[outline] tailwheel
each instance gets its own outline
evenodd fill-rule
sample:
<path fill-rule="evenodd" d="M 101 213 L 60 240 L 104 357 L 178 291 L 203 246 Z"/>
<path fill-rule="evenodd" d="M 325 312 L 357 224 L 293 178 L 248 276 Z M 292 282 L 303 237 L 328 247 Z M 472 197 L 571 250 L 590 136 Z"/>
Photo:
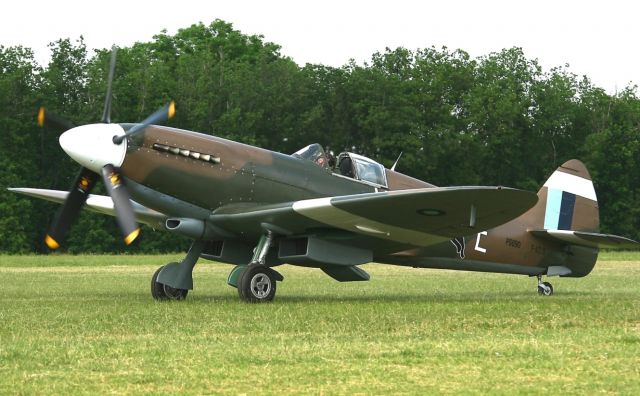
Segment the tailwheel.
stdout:
<path fill-rule="evenodd" d="M 162 267 L 158 268 L 152 277 L 151 282 L 151 293 L 153 298 L 157 300 L 181 300 L 185 299 L 189 291 L 185 289 L 177 289 L 161 283 L 157 281 L 158 276 L 164 267 L 163 265 Z"/>
<path fill-rule="evenodd" d="M 542 282 L 541 280 L 541 276 L 538 276 L 538 294 L 541 295 L 545 296 L 549 296 L 553 295 L 553 288 L 550 282 Z"/>
<path fill-rule="evenodd" d="M 246 267 L 240 277 L 238 284 L 238 293 L 241 299 L 245 301 L 254 303 L 269 302 L 274 299 L 276 291 L 276 279 L 273 274 L 273 271 L 263 265 L 255 264 L 251 264 Z"/>

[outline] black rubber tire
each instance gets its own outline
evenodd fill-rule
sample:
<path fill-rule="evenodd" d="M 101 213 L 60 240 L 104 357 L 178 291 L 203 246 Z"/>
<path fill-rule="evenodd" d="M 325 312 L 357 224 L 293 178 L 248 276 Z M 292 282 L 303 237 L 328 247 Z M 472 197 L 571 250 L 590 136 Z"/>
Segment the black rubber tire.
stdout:
<path fill-rule="evenodd" d="M 167 300 L 168 296 L 165 293 L 163 284 L 157 282 L 157 279 L 160 272 L 165 266 L 160 266 L 155 272 L 152 277 L 151 282 L 151 293 L 152 297 L 156 300 Z"/>
<path fill-rule="evenodd" d="M 261 303 L 273 301 L 276 293 L 276 280 L 268 269 L 261 265 L 251 264 L 245 268 L 239 279 L 238 288 L 239 295 L 242 300 L 253 303 Z"/>
<path fill-rule="evenodd" d="M 158 268 L 152 277 L 151 282 L 151 291 L 152 297 L 156 300 L 162 301 L 171 300 L 184 300 L 188 294 L 188 290 L 182 289 L 176 289 L 158 282 L 157 281 L 158 276 L 160 272 L 165 266 L 160 266 L 162 267 Z"/>
<path fill-rule="evenodd" d="M 553 287 L 550 282 L 543 282 L 543 286 L 544 285 L 548 288 L 549 292 L 544 295 L 549 296 L 553 295 L 554 292 Z"/>
<path fill-rule="evenodd" d="M 164 290 L 164 293 L 168 300 L 184 300 L 188 294 L 188 290 L 184 289 L 179 289 L 173 288 L 167 285 L 162 285 Z"/>
<path fill-rule="evenodd" d="M 550 282 L 543 282 L 542 284 L 538 286 L 538 294 L 544 296 L 549 296 L 553 295 L 553 288 Z"/>
<path fill-rule="evenodd" d="M 242 286 L 244 277 L 247 272 L 248 266 L 242 270 L 242 271 L 238 277 L 237 283 L 237 287 L 238 295 L 242 301 L 246 300 L 246 298 L 244 294 L 244 290 Z"/>

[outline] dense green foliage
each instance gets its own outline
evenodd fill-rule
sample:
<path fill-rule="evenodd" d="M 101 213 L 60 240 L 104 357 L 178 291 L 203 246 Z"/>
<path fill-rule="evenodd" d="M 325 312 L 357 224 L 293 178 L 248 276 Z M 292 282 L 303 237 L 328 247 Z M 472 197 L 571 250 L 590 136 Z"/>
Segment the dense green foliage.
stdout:
<path fill-rule="evenodd" d="M 612 96 L 562 66 L 546 71 L 516 47 L 474 59 L 462 50 L 428 48 L 412 51 L 402 48 L 376 53 L 366 65 L 351 63 L 339 68 L 308 64 L 302 67 L 280 54 L 278 45 L 264 42 L 261 37 L 244 35 L 219 19 L 209 25 L 197 24 L 171 35 L 163 32 L 150 41 L 119 50 L 114 88 L 112 122 L 133 122 L 141 120 L 172 97 L 178 104 L 178 115 L 169 125 L 228 138 L 287 153 L 316 141 L 336 151 L 347 149 L 372 157 L 389 167 L 400 152 L 405 152 L 397 170 L 438 185 L 504 185 L 536 191 L 556 167 L 572 157 L 584 160 L 592 173 L 600 201 L 603 231 L 639 238 L 640 184 L 640 102 L 634 85 Z M 78 124 L 97 121 L 101 116 L 109 57 L 108 48 L 90 54 L 82 40 L 61 39 L 51 44 L 52 60 L 46 67 L 37 65 L 30 50 L 19 47 L 0 48 L 0 251 L 13 252 L 43 251 L 42 238 L 56 206 L 7 193 L 5 187 L 13 186 L 68 189 L 79 169 L 56 144 L 59 131 L 37 128 L 34 114 L 41 103 Z M 65 245 L 72 251 L 119 251 L 124 249 L 112 218 L 84 214 Z M 147 229 L 137 249 L 141 251 L 168 251 L 186 248 L 186 241 Z"/>
<path fill-rule="evenodd" d="M 111 255 L 0 256 L 1 293 L 0 298 L 0 395 L 182 394 L 339 395 L 410 395 L 443 394 L 539 395 L 640 394 L 640 328 L 638 318 L 640 310 L 640 254 L 627 255 L 606 255 L 588 278 L 553 278 L 556 293 L 551 297 L 537 296 L 535 278 L 497 274 L 415 269 L 372 264 L 363 266 L 372 276 L 371 282 L 337 283 L 317 269 L 285 266 L 279 268 L 285 277 L 272 304 L 244 304 L 239 302 L 236 290 L 225 285 L 230 266 L 202 261 L 195 269 L 196 287 L 183 302 L 155 302 L 148 291 L 151 274 L 161 264 L 181 256 Z"/>

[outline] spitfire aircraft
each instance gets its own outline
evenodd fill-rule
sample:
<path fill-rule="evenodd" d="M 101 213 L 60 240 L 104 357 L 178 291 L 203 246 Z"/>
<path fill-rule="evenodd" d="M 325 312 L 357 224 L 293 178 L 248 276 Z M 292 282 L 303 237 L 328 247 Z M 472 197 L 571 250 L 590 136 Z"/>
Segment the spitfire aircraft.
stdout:
<path fill-rule="evenodd" d="M 347 151 L 334 158 L 318 144 L 312 144 L 290 155 L 271 151 L 209 135 L 157 125 L 172 117 L 176 110 L 173 101 L 137 125 L 109 123 L 116 51 L 111 58 L 106 99 L 101 122 L 77 127 L 41 108 L 37 122 L 67 129 L 59 138 L 62 149 L 82 167 L 70 191 L 11 187 L 11 191 L 62 204 L 44 240 L 50 249 L 58 248 L 83 207 L 116 217 L 127 245 L 140 235 L 138 222 L 194 240 L 183 261 L 162 265 L 151 277 L 151 295 L 158 300 L 182 300 L 193 287 L 192 271 L 199 258 L 235 265 L 226 282 L 237 289 L 241 300 L 253 302 L 271 301 L 283 276 L 273 268 L 285 263 L 319 269 L 339 282 L 368 281 L 370 276 L 358 265 L 372 262 L 414 267 L 520 274 L 537 277 L 539 294 L 552 295 L 552 284 L 542 281 L 542 276 L 583 277 L 593 269 L 600 248 L 636 248 L 637 243 L 627 238 L 599 233 L 599 215 L 595 190 L 586 167 L 579 160 L 570 160 L 555 170 L 537 194 L 499 186 L 438 187 L 387 168 L 369 158 Z M 105 184 L 109 196 L 90 194 L 99 179 Z"/>

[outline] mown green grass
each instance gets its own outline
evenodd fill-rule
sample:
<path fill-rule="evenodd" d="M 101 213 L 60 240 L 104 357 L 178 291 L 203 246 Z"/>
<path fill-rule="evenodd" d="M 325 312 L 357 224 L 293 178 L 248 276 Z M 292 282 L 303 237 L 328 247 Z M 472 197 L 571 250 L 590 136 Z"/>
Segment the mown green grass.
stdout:
<path fill-rule="evenodd" d="M 225 285 L 230 266 L 201 261 L 195 271 L 195 289 L 184 302 L 153 302 L 148 291 L 151 274 L 160 265 L 180 256 L 0 256 L 0 394 L 145 394 L 154 393 L 225 394 L 423 394 L 432 392 L 462 394 L 595 394 L 640 394 L 640 254 L 605 254 L 591 275 L 582 279 L 551 278 L 557 293 L 552 297 L 538 297 L 535 278 L 506 275 L 411 269 L 377 265 L 363 266 L 372 276 L 371 282 L 339 284 L 317 270 L 284 266 L 279 269 L 285 277 L 274 303 L 261 306 L 238 302 L 236 290 Z"/>

